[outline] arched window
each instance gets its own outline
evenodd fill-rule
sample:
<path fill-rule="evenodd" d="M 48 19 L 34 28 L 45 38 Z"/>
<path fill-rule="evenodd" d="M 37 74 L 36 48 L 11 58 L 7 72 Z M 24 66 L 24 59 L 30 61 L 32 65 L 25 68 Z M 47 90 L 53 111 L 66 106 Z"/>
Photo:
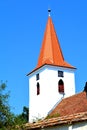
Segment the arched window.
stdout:
<path fill-rule="evenodd" d="M 64 93 L 64 83 L 62 79 L 60 79 L 58 83 L 58 92 L 60 93 Z"/>
<path fill-rule="evenodd" d="M 37 95 L 41 94 L 40 93 L 40 85 L 37 81 Z"/>

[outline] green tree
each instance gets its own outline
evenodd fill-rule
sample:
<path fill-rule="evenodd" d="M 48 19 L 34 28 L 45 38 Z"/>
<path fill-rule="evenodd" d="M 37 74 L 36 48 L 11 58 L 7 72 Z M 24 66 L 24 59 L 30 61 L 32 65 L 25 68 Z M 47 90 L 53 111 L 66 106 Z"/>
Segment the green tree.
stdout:
<path fill-rule="evenodd" d="M 14 120 L 15 124 L 16 125 L 20 125 L 24 124 L 28 122 L 29 110 L 28 108 L 24 106 L 23 109 L 23 110 L 22 114 L 17 115 Z"/>
<path fill-rule="evenodd" d="M 3 83 L 1 80 L 0 87 L 0 128 L 6 127 L 13 124 L 13 115 L 10 111 L 10 107 L 8 103 L 9 93 L 10 92 L 6 92 L 6 83 Z"/>
<path fill-rule="evenodd" d="M 29 108 L 25 106 L 24 105 L 22 115 L 26 122 L 28 122 L 29 112 Z"/>
<path fill-rule="evenodd" d="M 22 114 L 18 115 L 13 115 L 15 114 L 11 113 L 9 103 L 8 104 L 9 94 L 10 96 L 9 92 L 6 91 L 6 86 L 7 88 L 6 83 L 1 82 L 0 85 L 0 130 L 21 130 L 23 128 L 23 124 L 27 123 L 28 121 L 29 109 L 28 108 L 24 106 L 23 109 L 23 110 Z"/>

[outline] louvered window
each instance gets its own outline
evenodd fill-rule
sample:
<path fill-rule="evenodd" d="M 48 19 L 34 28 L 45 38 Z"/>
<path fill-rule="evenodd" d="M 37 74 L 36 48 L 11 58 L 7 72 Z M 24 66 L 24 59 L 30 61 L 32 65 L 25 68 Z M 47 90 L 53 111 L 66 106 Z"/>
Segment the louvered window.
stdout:
<path fill-rule="evenodd" d="M 58 77 L 64 77 L 63 71 L 58 71 Z"/>
<path fill-rule="evenodd" d="M 36 80 L 39 80 L 40 76 L 39 78 L 39 74 L 40 73 L 36 74 Z"/>

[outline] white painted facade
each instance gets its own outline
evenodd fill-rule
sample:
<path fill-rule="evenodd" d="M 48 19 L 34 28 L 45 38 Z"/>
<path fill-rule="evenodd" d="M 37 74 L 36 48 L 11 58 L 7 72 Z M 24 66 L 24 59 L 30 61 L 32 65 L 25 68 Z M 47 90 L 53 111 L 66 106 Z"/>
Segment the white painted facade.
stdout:
<path fill-rule="evenodd" d="M 72 130 L 87 130 L 87 121 L 82 121 L 84 122 L 78 122 L 74 124 L 72 124 Z"/>
<path fill-rule="evenodd" d="M 71 95 L 75 94 L 75 78 L 74 73 L 75 69 L 73 69 L 61 67 L 46 65 L 33 72 L 29 75 L 29 97 L 30 95 L 29 100 L 29 122 L 33 122 L 39 119 L 45 118 L 48 114 L 50 111 L 51 110 L 52 110 L 56 103 L 60 102 L 62 100 L 63 96 L 63 94 L 60 94 L 58 91 L 58 83 L 60 79 L 62 79 L 64 83 L 64 94 L 65 92 L 64 98 L 67 97 L 71 96 Z M 58 77 L 58 70 L 63 71 L 64 75 L 64 77 Z M 40 93 L 38 96 L 37 93 L 37 81 L 40 85 Z M 36 80 L 36 74 L 39 74 L 40 79 L 38 80 Z"/>
<path fill-rule="evenodd" d="M 74 123 L 70 125 L 69 124 L 56 126 L 57 127 L 54 126 L 49 128 L 48 126 L 48 128 L 44 128 L 44 130 L 87 130 L 87 121 L 84 121 L 80 122 Z"/>

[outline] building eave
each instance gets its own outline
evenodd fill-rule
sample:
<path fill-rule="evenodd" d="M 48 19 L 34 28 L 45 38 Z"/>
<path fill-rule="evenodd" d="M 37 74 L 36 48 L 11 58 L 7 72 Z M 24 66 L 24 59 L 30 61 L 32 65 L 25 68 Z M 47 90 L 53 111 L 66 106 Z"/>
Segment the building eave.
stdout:
<path fill-rule="evenodd" d="M 40 121 L 36 123 L 30 123 L 32 124 L 28 123 L 25 125 L 26 130 L 37 129 L 50 127 L 63 125 L 68 124 L 68 125 L 71 124 L 79 122 L 87 121 L 87 112 L 80 112 L 82 113 L 78 113 L 70 115 L 59 117 L 48 119 L 46 119 L 42 121 Z"/>
<path fill-rule="evenodd" d="M 47 66 L 51 66 L 60 67 L 72 69 L 74 70 L 78 68 L 72 67 L 63 66 L 59 65 L 49 64 L 44 64 L 41 66 L 36 68 L 26 75 L 29 76 L 30 75 L 39 69 L 47 65 Z"/>

